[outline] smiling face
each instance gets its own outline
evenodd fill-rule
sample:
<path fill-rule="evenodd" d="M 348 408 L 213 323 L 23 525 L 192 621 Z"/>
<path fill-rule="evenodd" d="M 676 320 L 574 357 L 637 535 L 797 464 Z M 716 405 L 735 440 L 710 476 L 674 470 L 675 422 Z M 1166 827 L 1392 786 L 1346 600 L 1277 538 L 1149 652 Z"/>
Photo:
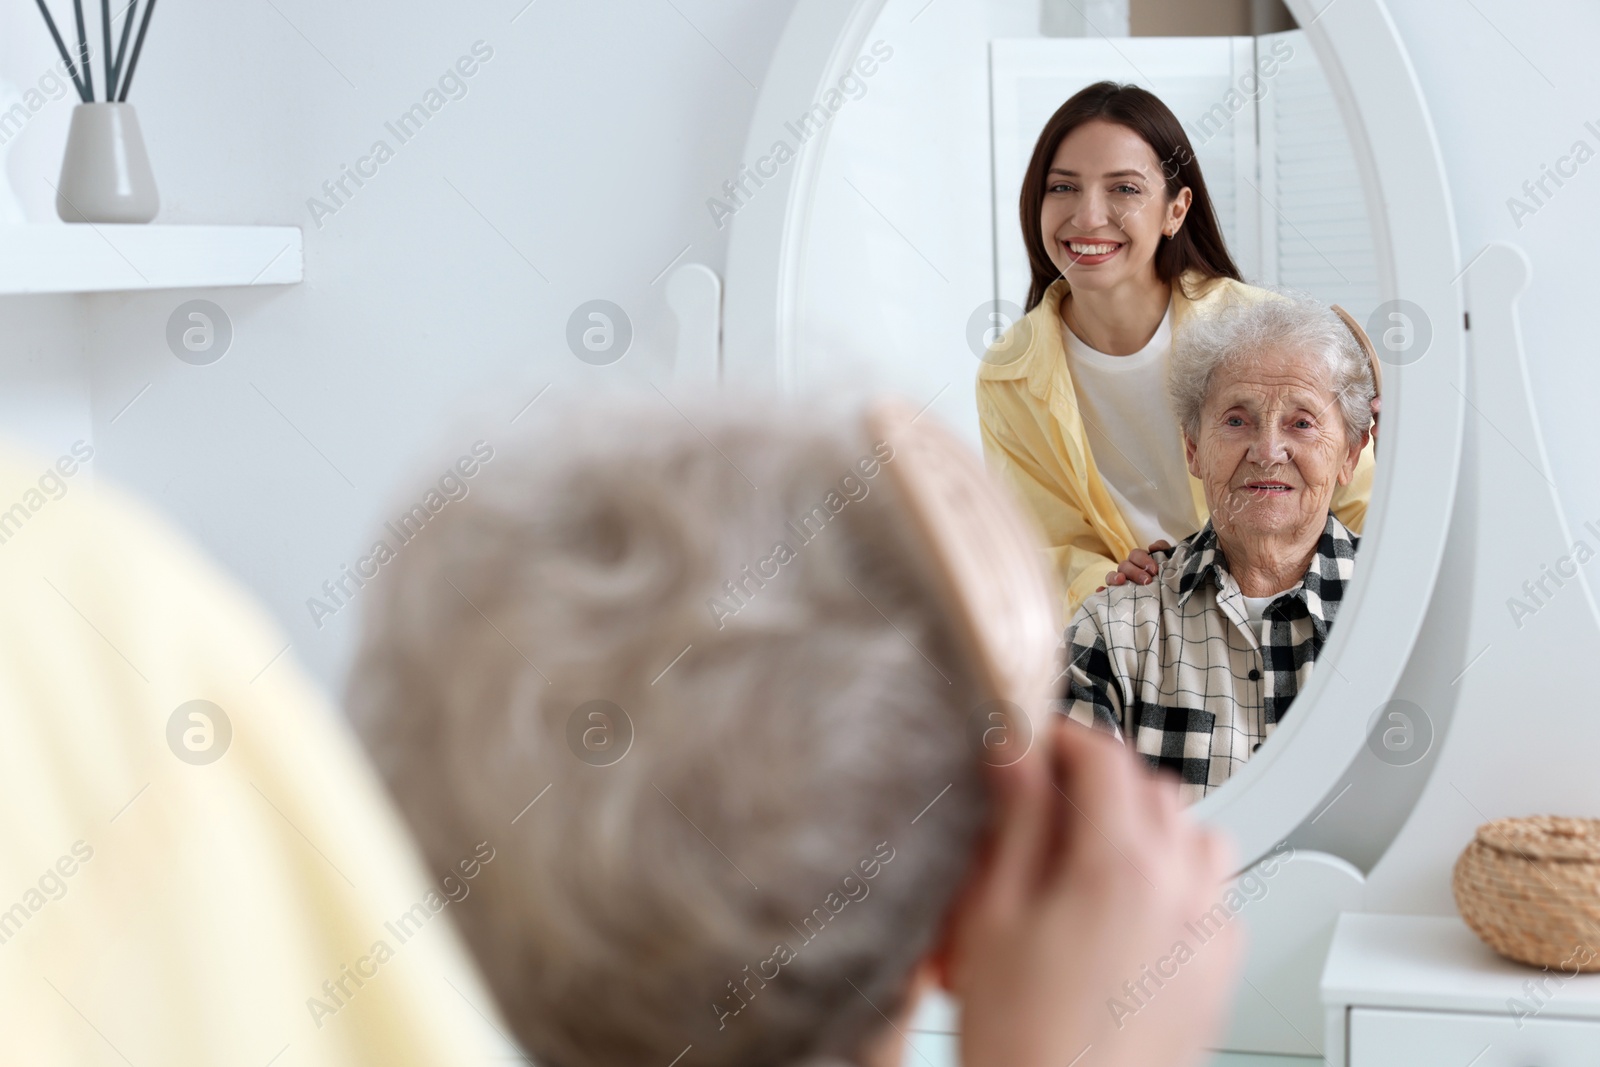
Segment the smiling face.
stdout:
<path fill-rule="evenodd" d="M 1248 551 L 1251 545 L 1276 548 L 1314 540 L 1322 531 L 1335 488 L 1350 481 L 1366 438 L 1350 441 L 1325 362 L 1313 355 L 1274 349 L 1253 357 L 1229 362 L 1215 371 L 1202 408 L 1197 437 L 1183 434 L 1190 472 L 1201 481 L 1218 536 Z"/>
<path fill-rule="evenodd" d="M 1059 143 L 1048 171 L 1040 216 L 1041 237 L 1051 259 L 1074 290 L 1105 291 L 1126 283 L 1149 284 L 1156 280 L 1153 258 L 1164 233 L 1176 233 L 1192 200 L 1187 186 L 1169 201 L 1161 162 L 1147 141 L 1127 126 L 1098 119 L 1081 123 Z"/>

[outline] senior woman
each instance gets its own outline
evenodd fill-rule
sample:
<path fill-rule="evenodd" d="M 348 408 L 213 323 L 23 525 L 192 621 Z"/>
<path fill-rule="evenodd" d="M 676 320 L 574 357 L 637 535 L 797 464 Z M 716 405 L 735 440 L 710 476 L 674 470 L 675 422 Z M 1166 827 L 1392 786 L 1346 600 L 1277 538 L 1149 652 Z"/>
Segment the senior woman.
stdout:
<path fill-rule="evenodd" d="M 962 1062 L 999 1067 L 1060 1067 L 1093 1045 L 1096 1064 L 1192 1064 L 1217 1028 L 1236 948 L 1202 951 L 1136 1017 L 1117 1020 L 1105 1007 L 1214 900 L 1228 862 L 1217 838 L 1188 821 L 1175 797 L 1109 741 L 1060 722 L 1010 767 L 985 767 L 967 740 L 974 710 L 988 706 L 972 651 L 939 600 L 941 589 L 885 466 L 916 462 L 916 450 L 869 438 L 861 421 L 724 396 L 680 411 L 660 399 L 579 407 L 520 442 L 501 442 L 467 498 L 450 504 L 373 584 L 350 709 L 432 864 L 451 870 L 466 858 L 476 875 L 471 896 L 450 907 L 517 1037 L 542 1067 L 852 1064 L 885 1067 L 901 1062 L 906 1024 L 922 990 L 942 979 L 963 1002 Z M 972 456 L 977 509 L 1003 507 Z M 494 862 L 469 861 L 485 845 Z"/>
<path fill-rule="evenodd" d="M 1358 538 L 1329 510 L 1337 489 L 1349 483 L 1370 436 L 1375 387 L 1371 366 L 1353 332 L 1331 311 L 1308 299 L 1287 298 L 1237 304 L 1190 327 L 1175 353 L 1168 383 L 1190 471 L 1203 488 L 1210 517 L 1201 530 L 1179 542 L 1148 585 L 1112 585 L 1090 597 L 1071 621 L 1066 634 L 1067 692 L 1061 708 L 1071 719 L 1120 736 L 1151 764 L 1178 773 L 1183 799 L 1193 801 L 1220 786 L 1262 745 L 1310 678 L 1353 571 Z"/>

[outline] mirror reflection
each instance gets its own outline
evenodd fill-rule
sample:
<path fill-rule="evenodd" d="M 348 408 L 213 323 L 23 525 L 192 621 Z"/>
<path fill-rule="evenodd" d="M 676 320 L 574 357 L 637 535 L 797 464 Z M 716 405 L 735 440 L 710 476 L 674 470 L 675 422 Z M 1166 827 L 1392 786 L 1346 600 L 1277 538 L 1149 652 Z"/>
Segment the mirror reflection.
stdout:
<path fill-rule="evenodd" d="M 1065 624 L 1059 709 L 1078 722 L 1116 734 L 1154 764 L 1178 774 L 1189 801 L 1220 787 L 1263 746 L 1311 677 L 1351 578 L 1372 483 L 1379 383 L 1359 329 L 1331 309 L 1337 304 L 1363 323 L 1378 304 L 1377 270 L 1362 181 L 1331 87 L 1301 30 L 1219 36 L 1049 36 L 1052 4 L 970 3 L 922 22 L 923 4 L 888 2 L 867 39 L 895 56 L 833 120 L 808 223 L 799 298 L 801 386 L 850 375 L 923 397 L 982 450 L 992 470 L 1016 492 L 1044 538 Z"/>

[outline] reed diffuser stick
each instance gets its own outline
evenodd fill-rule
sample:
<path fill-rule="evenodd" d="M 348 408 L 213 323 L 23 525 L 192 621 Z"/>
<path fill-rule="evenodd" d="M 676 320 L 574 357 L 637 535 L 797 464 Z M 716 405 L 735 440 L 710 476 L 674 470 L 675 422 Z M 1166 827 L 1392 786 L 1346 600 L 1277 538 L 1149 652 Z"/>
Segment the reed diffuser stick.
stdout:
<path fill-rule="evenodd" d="M 81 69 L 88 96 L 87 100 L 92 102 L 94 95 L 94 86 L 90 55 L 83 13 L 82 0 L 74 0 L 74 7 Z"/>
<path fill-rule="evenodd" d="M 37 4 L 43 16 L 49 31 L 67 68 L 74 85 L 81 99 L 85 102 L 91 102 L 87 92 L 56 25 L 44 0 L 37 0 Z"/>
<path fill-rule="evenodd" d="M 135 41 L 132 54 L 129 59 L 128 68 L 117 96 L 118 101 L 125 101 L 142 51 L 142 47 L 156 0 L 148 0 Z"/>
<path fill-rule="evenodd" d="M 105 76 L 106 98 L 108 102 L 113 99 L 115 88 L 112 65 L 113 59 L 111 44 L 111 23 L 110 0 L 101 0 L 102 41 L 103 45 L 103 63 Z"/>
<path fill-rule="evenodd" d="M 117 88 L 120 84 L 132 28 L 137 12 L 137 0 L 131 0 L 124 10 L 124 19 L 121 37 L 117 51 L 113 69 L 112 90 L 108 92 L 108 100 L 117 100 Z"/>

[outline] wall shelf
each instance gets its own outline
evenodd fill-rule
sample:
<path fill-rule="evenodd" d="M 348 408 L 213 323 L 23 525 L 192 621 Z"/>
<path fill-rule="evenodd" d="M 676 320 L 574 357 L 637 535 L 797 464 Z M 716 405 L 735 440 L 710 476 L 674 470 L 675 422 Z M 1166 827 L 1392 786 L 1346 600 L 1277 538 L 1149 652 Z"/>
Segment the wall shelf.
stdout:
<path fill-rule="evenodd" d="M 127 225 L 95 224 L 40 224 L 0 228 L 0 295 L 98 292 L 291 284 L 301 282 L 304 272 L 302 231 L 294 226 Z"/>

